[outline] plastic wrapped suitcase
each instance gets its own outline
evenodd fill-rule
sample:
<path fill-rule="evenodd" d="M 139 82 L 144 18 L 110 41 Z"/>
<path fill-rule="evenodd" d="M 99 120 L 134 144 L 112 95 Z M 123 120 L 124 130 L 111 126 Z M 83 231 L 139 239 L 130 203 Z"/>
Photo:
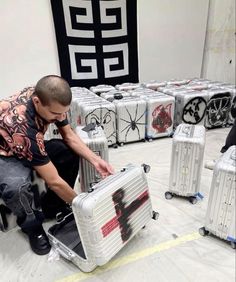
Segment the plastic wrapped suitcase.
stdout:
<path fill-rule="evenodd" d="M 124 98 L 125 97 L 129 97 L 132 95 L 129 92 L 116 90 L 111 90 L 111 91 L 103 93 L 101 93 L 100 97 L 101 97 L 109 101 L 109 102 L 113 102 L 115 100 L 120 100 Z"/>
<path fill-rule="evenodd" d="M 204 91 L 194 91 L 188 92 L 181 94 L 177 94 L 175 98 L 176 99 L 175 108 L 175 126 L 180 125 L 178 124 L 184 123 L 196 125 L 204 125 L 205 119 L 206 108 L 208 100 L 208 92 L 203 90 Z"/>
<path fill-rule="evenodd" d="M 112 145 L 116 145 L 117 140 L 116 137 L 116 112 L 115 105 L 112 103 L 104 99 L 100 98 L 100 101 L 85 103 L 84 102 L 81 106 L 81 124 L 83 125 L 87 125 L 91 123 L 94 123 L 98 125 L 101 125 L 108 141 L 108 146 Z"/>
<path fill-rule="evenodd" d="M 147 108 L 146 119 L 146 138 L 150 141 L 154 138 L 160 138 L 158 137 L 168 136 L 172 135 L 173 131 L 173 123 L 174 113 L 175 101 L 174 97 L 160 93 L 162 94 L 145 95 L 140 97 L 146 100 Z"/>
<path fill-rule="evenodd" d="M 156 80 L 151 80 L 148 82 L 144 83 L 144 86 L 147 88 L 154 90 L 158 90 L 159 87 L 163 87 L 166 86 L 166 82 L 164 81 L 165 82 L 160 82 Z"/>
<path fill-rule="evenodd" d="M 97 126 L 94 124 L 90 124 L 86 126 L 80 126 L 76 127 L 76 132 L 88 147 L 95 153 L 108 162 L 108 146 L 107 139 L 101 126 Z M 87 192 L 91 190 L 93 186 L 101 180 L 101 176 L 97 172 L 93 166 L 86 160 L 82 157 L 80 160 L 79 170 L 80 188 L 82 192 Z"/>
<path fill-rule="evenodd" d="M 126 82 L 124 83 L 115 85 L 115 88 L 122 91 L 127 91 L 135 89 L 140 87 L 142 85 L 139 83 Z"/>
<path fill-rule="evenodd" d="M 199 229 L 200 234 L 204 236 L 210 233 L 220 238 L 231 242 L 232 248 L 236 249 L 236 226 L 235 221 L 236 187 L 236 146 L 231 146 L 221 157 L 217 162 L 214 168 L 211 185 L 209 197 L 207 210 L 205 220 L 205 226 Z"/>
<path fill-rule="evenodd" d="M 73 214 L 69 215 L 62 221 L 49 228 L 48 234 L 50 242 L 55 250 L 65 258 L 73 263 L 84 272 L 89 272 L 97 267 L 105 264 L 120 250 L 148 223 L 150 219 L 156 217 L 158 213 L 153 213 L 148 187 L 147 179 L 141 167 L 129 164 L 122 171 L 110 176 L 98 183 L 94 187 L 94 191 L 90 193 L 81 193 L 73 200 L 72 204 Z"/>
<path fill-rule="evenodd" d="M 90 90 L 95 93 L 95 94 L 100 96 L 101 92 L 102 93 L 108 92 L 115 89 L 115 87 L 111 85 L 110 85 L 100 84 L 102 85 L 92 86 L 91 85 Z"/>
<path fill-rule="evenodd" d="M 198 125 L 180 124 L 176 129 L 173 138 L 172 146 L 171 163 L 169 183 L 169 190 L 165 194 L 166 199 L 171 199 L 175 195 L 186 197 L 188 197 L 190 202 L 194 205 L 196 203 L 198 198 L 203 198 L 199 191 L 201 178 L 201 173 L 202 169 L 204 152 L 205 144 L 205 130 L 204 126 Z"/>
<path fill-rule="evenodd" d="M 208 93 L 209 97 L 206 109 L 205 127 L 209 129 L 211 128 L 222 127 L 226 126 L 228 121 L 230 109 L 231 107 L 231 100 L 232 98 L 230 93 L 223 89 L 217 88 L 213 88 L 208 90 Z"/>
<path fill-rule="evenodd" d="M 113 102 L 116 106 L 117 122 L 117 141 L 121 146 L 125 143 L 143 140 L 145 140 L 146 113 L 146 102 L 138 97 L 128 97 L 121 100 L 116 100 Z"/>

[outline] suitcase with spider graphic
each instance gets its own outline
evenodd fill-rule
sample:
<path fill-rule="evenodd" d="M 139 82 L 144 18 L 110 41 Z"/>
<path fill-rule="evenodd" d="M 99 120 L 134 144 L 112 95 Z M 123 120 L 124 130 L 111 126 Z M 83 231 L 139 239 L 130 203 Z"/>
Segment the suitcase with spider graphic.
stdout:
<path fill-rule="evenodd" d="M 112 103 L 104 99 L 99 97 L 100 100 L 94 101 L 95 102 L 83 103 L 81 105 L 81 124 L 83 125 L 87 125 L 91 123 L 94 123 L 102 126 L 108 142 L 108 146 L 114 145 L 115 146 L 117 141 L 116 136 L 116 112 L 115 105 Z"/>
<path fill-rule="evenodd" d="M 223 89 L 217 88 L 213 88 L 208 90 L 209 99 L 206 108 L 205 128 L 211 129 L 209 128 L 225 127 L 228 121 L 231 107 L 231 100 L 232 98 L 230 92 Z"/>
<path fill-rule="evenodd" d="M 142 167 L 129 164 L 125 168 L 101 181 L 94 186 L 94 190 L 89 193 L 81 193 L 73 200 L 72 205 L 73 213 L 67 216 L 61 221 L 49 228 L 48 234 L 52 247 L 62 256 L 74 264 L 84 272 L 90 272 L 98 266 L 104 265 L 116 255 L 152 218 L 157 219 L 158 213 L 153 212 L 151 202 L 147 180 L 144 171 L 147 166 Z"/>
<path fill-rule="evenodd" d="M 165 136 L 169 136 L 172 134 L 173 130 L 173 123 L 174 113 L 175 101 L 174 97 L 167 95 L 160 93 L 162 94 L 144 95 L 140 97 L 146 100 L 147 109 L 146 118 L 147 118 L 146 123 L 146 138 L 150 141 L 155 138 L 157 138 Z"/>
<path fill-rule="evenodd" d="M 76 127 L 75 131 L 89 148 L 96 154 L 100 156 L 100 157 L 108 162 L 108 144 L 107 139 L 101 126 L 97 126 L 94 124 L 90 124 L 86 126 L 80 126 Z M 101 180 L 101 176 L 97 172 L 94 167 L 88 161 L 83 158 L 80 158 L 79 173 L 80 184 L 80 188 L 82 192 L 87 192 L 91 190 L 93 186 Z"/>
<path fill-rule="evenodd" d="M 145 140 L 146 113 L 146 102 L 138 97 L 128 97 L 121 100 L 116 100 L 113 102 L 116 107 L 117 121 L 117 141 L 121 146 L 125 143 L 143 140 Z"/>
<path fill-rule="evenodd" d="M 180 124 L 176 129 L 172 141 L 172 145 L 171 164 L 169 182 L 169 190 L 165 194 L 166 199 L 171 199 L 175 195 L 186 197 L 188 197 L 190 202 L 194 205 L 197 201 L 197 197 L 202 197 L 199 191 L 200 188 L 201 176 L 205 144 L 205 130 L 204 126 L 200 125 Z"/>
<path fill-rule="evenodd" d="M 236 249 L 236 235 L 235 214 L 236 192 L 236 146 L 231 146 L 220 158 L 215 164 L 212 179 L 209 197 L 207 210 L 205 219 L 205 223 L 204 227 L 200 228 L 199 231 L 202 236 L 207 235 L 209 232 L 220 238 L 230 242 L 232 247 L 232 248 Z"/>

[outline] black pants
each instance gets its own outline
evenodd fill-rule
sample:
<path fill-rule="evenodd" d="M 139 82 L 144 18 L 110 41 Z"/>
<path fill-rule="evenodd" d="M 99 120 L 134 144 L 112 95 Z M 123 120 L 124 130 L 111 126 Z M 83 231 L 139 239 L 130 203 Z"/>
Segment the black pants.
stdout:
<path fill-rule="evenodd" d="M 42 196 L 41 203 L 42 211 L 33 209 L 32 206 L 34 195 L 32 190 L 31 179 L 32 171 L 30 168 L 26 167 L 17 159 L 13 157 L 0 157 L 0 166 L 2 167 L 0 175 L 0 196 L 3 200 L 8 208 L 17 216 L 17 224 L 27 233 L 41 225 L 45 216 L 51 218 L 55 216 L 58 212 L 66 206 L 66 203 L 55 194 L 52 190 L 48 189 L 46 193 Z M 52 139 L 52 140 L 45 142 L 45 148 L 52 162 L 55 166 L 60 176 L 72 187 L 74 186 L 79 167 L 79 158 L 62 140 L 56 139 Z"/>
<path fill-rule="evenodd" d="M 235 119 L 234 123 L 230 131 L 227 136 L 225 143 L 225 144 L 222 148 L 220 152 L 222 153 L 226 152 L 229 147 L 233 145 L 236 145 L 236 119 Z"/>

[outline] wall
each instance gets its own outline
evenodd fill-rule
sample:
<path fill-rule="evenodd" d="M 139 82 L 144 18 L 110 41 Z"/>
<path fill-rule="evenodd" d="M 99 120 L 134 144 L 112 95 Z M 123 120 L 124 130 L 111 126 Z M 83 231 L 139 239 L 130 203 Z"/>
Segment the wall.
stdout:
<path fill-rule="evenodd" d="M 235 84 L 235 63 L 236 49 L 235 42 L 236 38 L 235 17 L 235 0 L 210 0 L 210 1 L 206 41 L 204 53 L 204 58 L 202 72 L 202 76 L 211 79 L 216 80 L 223 81 Z"/>
<path fill-rule="evenodd" d="M 167 80 L 173 78 L 200 77 L 202 62 L 206 29 L 208 10 L 208 0 L 180 0 L 176 1 L 170 0 L 138 0 L 139 8 L 138 14 L 139 32 L 139 46 L 140 80 L 145 81 L 150 79 Z"/>
<path fill-rule="evenodd" d="M 139 47 L 140 81 L 146 81 L 152 79 L 164 80 L 174 78 L 181 78 L 193 76 L 200 76 L 201 70 L 204 41 L 204 31 L 206 27 L 208 0 L 138 0 L 139 35 Z M 34 84 L 42 76 L 51 73 L 60 74 L 55 37 L 50 4 L 50 0 L 40 0 L 36 1 L 26 0 L 1 0 L 0 19 L 0 32 L 1 36 L 0 53 L 0 99 L 26 86 Z M 233 77 L 232 64 L 226 64 L 223 75 L 220 69 L 220 63 L 226 56 L 230 49 L 224 48 L 223 56 L 217 56 L 218 67 L 217 72 L 213 63 L 216 58 L 207 47 L 203 72 L 208 78 L 223 80 Z M 235 0 L 214 0 L 218 3 L 212 6 L 210 16 L 214 18 L 214 23 L 221 22 L 228 18 L 232 4 Z M 223 43 L 227 46 L 226 37 L 221 27 Z M 219 2 L 226 2 L 227 10 L 223 9 Z M 208 37 L 207 46 L 210 44 L 212 36 Z"/>

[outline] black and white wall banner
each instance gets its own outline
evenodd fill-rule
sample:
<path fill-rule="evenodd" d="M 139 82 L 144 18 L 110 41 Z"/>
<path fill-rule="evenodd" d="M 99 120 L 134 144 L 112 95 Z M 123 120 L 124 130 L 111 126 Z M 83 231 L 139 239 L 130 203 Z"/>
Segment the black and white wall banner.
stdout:
<path fill-rule="evenodd" d="M 51 0 L 52 10 L 58 50 L 61 76 L 67 80 L 71 86 L 89 87 L 100 84 L 108 84 L 112 85 L 119 84 L 126 82 L 138 82 L 138 61 L 137 38 L 137 4 L 135 0 Z"/>

